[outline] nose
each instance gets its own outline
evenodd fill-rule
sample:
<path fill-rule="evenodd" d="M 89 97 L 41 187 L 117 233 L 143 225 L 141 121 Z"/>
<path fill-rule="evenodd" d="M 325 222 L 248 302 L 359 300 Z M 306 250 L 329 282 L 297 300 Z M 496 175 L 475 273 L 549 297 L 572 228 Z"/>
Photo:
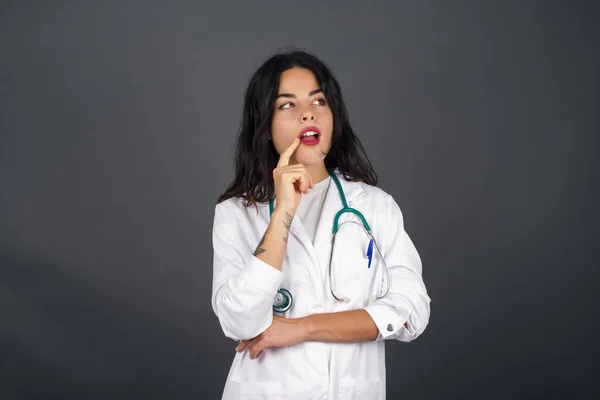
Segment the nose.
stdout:
<path fill-rule="evenodd" d="M 312 113 L 304 113 L 306 114 L 302 115 L 302 122 L 313 121 L 314 121 L 315 118 L 313 114 L 312 116 Z"/>

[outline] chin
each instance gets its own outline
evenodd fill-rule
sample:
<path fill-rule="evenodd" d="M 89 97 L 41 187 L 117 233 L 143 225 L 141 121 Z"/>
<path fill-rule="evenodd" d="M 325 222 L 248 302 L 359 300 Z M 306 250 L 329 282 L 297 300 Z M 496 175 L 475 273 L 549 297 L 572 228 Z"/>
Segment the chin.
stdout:
<path fill-rule="evenodd" d="M 297 163 L 302 164 L 306 166 L 323 163 L 325 158 L 325 156 L 320 153 L 318 154 L 297 154 L 295 158 Z"/>

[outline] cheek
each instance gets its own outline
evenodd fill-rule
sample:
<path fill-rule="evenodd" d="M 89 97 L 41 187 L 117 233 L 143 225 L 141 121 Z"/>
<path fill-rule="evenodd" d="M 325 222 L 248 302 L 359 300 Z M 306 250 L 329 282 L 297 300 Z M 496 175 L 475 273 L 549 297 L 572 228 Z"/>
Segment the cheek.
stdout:
<path fill-rule="evenodd" d="M 317 116 L 323 129 L 324 129 L 328 130 L 329 135 L 331 136 L 333 128 L 333 118 L 331 110 L 329 108 L 325 108 L 320 110 Z"/>
<path fill-rule="evenodd" d="M 273 118 L 271 126 L 271 135 L 273 143 L 277 151 L 280 153 L 286 149 L 292 143 L 295 136 L 294 130 L 295 126 L 293 123 L 295 121 L 288 116 L 290 115 L 279 115 Z"/>
<path fill-rule="evenodd" d="M 319 118 L 320 117 L 322 119 L 332 119 L 332 113 L 330 108 L 326 107 L 320 107 L 316 109 L 315 112 Z"/>

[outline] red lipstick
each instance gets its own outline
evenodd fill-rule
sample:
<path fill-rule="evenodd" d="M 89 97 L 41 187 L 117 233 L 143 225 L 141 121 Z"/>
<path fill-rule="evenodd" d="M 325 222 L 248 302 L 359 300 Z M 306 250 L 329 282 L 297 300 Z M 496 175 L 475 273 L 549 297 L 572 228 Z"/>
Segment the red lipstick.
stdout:
<path fill-rule="evenodd" d="M 309 146 L 314 146 L 318 144 L 320 140 L 321 132 L 316 126 L 310 126 L 305 128 L 299 133 L 298 138 L 300 138 L 302 144 Z"/>

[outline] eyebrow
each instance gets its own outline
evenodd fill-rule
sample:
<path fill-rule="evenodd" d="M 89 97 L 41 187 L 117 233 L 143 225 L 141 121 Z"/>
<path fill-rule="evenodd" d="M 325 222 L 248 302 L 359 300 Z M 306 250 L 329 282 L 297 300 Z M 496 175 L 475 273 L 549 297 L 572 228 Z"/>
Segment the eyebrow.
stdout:
<path fill-rule="evenodd" d="M 289 93 L 280 93 L 282 94 L 278 94 L 277 98 L 283 97 L 286 98 L 296 98 L 297 96 L 293 94 Z M 322 93 L 324 91 L 320 88 L 319 88 L 309 92 L 308 97 L 312 96 L 318 93 Z"/>

